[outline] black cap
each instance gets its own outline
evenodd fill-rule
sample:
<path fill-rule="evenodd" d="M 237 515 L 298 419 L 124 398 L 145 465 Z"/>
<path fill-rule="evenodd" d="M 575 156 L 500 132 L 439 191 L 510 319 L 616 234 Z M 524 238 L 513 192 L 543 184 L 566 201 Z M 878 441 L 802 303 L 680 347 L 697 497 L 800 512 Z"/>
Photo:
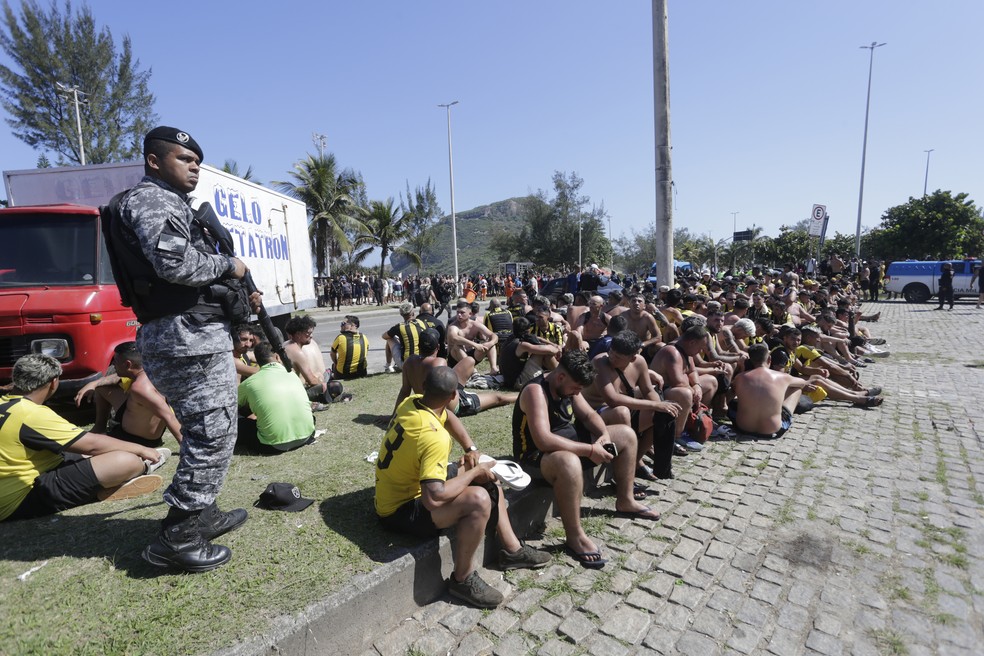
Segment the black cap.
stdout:
<path fill-rule="evenodd" d="M 203 152 L 201 148 L 191 135 L 176 128 L 165 126 L 159 126 L 147 133 L 144 139 L 144 152 L 147 153 L 147 142 L 151 140 L 161 140 L 177 144 L 185 147 L 196 153 L 201 161 L 203 158 Z"/>
<path fill-rule="evenodd" d="M 430 353 L 438 349 L 440 338 L 440 334 L 433 328 L 428 328 L 419 334 L 418 341 L 419 348 L 421 353 Z"/>
<path fill-rule="evenodd" d="M 260 496 L 254 506 L 264 509 L 297 512 L 303 510 L 313 503 L 313 499 L 309 499 L 301 497 L 299 489 L 291 483 L 271 483 Z"/>

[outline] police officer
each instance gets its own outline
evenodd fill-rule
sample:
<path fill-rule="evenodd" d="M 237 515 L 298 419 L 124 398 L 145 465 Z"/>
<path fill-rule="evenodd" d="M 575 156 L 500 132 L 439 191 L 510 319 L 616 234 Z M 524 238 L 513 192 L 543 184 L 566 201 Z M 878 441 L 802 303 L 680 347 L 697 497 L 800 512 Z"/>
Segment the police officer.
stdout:
<path fill-rule="evenodd" d="M 150 380 L 166 396 L 182 426 L 183 437 L 179 465 L 163 498 L 170 508 L 156 539 L 143 551 L 143 558 L 154 565 L 192 571 L 207 571 L 226 563 L 232 556 L 228 547 L 211 544 L 211 540 L 241 525 L 248 517 L 243 508 L 221 513 L 215 502 L 227 473 L 237 434 L 235 367 L 231 353 L 230 321 L 224 317 L 220 304 L 210 300 L 209 287 L 227 277 L 241 279 L 248 270 L 240 259 L 217 253 L 194 218 L 188 194 L 196 189 L 203 151 L 188 133 L 165 125 L 151 130 L 144 139 L 145 177 L 119 201 L 118 224 L 109 242 L 117 262 L 122 264 L 121 292 L 126 285 L 137 318 L 142 322 L 136 339 Z"/>

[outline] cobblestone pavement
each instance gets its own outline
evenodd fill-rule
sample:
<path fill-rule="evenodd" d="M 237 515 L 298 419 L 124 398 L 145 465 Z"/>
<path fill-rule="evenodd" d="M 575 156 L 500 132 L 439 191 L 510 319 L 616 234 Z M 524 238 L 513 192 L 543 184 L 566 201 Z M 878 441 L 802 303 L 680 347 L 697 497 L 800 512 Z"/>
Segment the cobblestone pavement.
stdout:
<path fill-rule="evenodd" d="M 444 598 L 423 608 L 376 641 L 368 654 L 542 655 L 717 654 L 982 654 L 984 650 L 984 459 L 982 452 L 984 354 L 977 339 L 984 326 L 984 312 L 965 301 L 950 313 L 898 302 L 866 305 L 882 311 L 880 322 L 866 325 L 889 341 L 892 356 L 866 368 L 861 381 L 884 386 L 887 397 L 881 409 L 861 410 L 830 402 L 795 420 L 792 431 L 776 442 L 713 442 L 700 454 L 674 460 L 676 478 L 654 500 L 664 519 L 656 524 L 613 518 L 613 498 L 585 499 L 585 525 L 611 561 L 602 571 L 585 571 L 560 552 L 550 567 L 534 572 L 481 570 L 484 577 L 507 595 L 501 608 L 483 612 Z M 563 543 L 559 520 L 549 517 L 545 535 L 531 543 L 549 548 Z"/>

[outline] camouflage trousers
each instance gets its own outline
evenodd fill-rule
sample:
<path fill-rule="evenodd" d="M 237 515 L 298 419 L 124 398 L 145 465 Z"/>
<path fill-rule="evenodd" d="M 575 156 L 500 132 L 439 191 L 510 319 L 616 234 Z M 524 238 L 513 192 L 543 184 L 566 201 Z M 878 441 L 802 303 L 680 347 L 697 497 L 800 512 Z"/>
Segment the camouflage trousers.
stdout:
<path fill-rule="evenodd" d="M 144 368 L 150 380 L 167 399 L 182 427 L 182 440 L 178 465 L 171 483 L 164 493 L 164 499 L 167 504 L 183 510 L 200 510 L 214 502 L 220 491 L 227 473 L 237 437 L 237 393 L 234 361 L 229 351 L 212 354 L 180 357 L 152 355 L 143 357 Z"/>

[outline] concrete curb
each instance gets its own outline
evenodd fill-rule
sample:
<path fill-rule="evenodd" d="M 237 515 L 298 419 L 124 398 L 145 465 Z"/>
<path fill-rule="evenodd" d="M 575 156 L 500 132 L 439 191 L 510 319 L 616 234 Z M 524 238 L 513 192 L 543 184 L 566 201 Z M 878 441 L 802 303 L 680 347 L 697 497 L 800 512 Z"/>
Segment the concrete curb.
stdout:
<path fill-rule="evenodd" d="M 214 653 L 214 656 L 350 655 L 362 653 L 380 636 L 374 628 L 394 626 L 423 606 L 446 594 L 445 581 L 452 570 L 452 534 L 419 545 L 393 561 L 383 564 L 373 571 L 354 577 L 350 584 L 338 592 L 309 606 L 295 615 L 286 615 L 275 620 L 273 630 L 248 641 Z M 521 538 L 541 530 L 548 512 L 552 512 L 553 492 L 549 487 L 532 485 L 524 491 L 507 491 L 509 510 L 515 532 Z M 494 562 L 497 552 L 494 530 L 490 530 L 477 555 L 484 564 Z"/>

